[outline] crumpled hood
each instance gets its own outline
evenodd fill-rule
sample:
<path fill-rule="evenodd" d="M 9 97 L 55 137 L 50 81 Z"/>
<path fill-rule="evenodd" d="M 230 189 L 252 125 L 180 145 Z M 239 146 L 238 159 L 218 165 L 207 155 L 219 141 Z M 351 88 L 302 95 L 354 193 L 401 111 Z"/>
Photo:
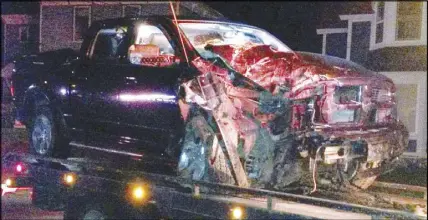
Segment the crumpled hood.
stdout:
<path fill-rule="evenodd" d="M 390 81 L 390 79 L 383 75 L 379 74 L 351 61 L 344 59 L 336 57 L 306 52 L 300 52 L 295 52 L 300 56 L 302 64 L 307 65 L 311 65 L 315 66 L 320 67 L 326 71 L 331 78 L 348 77 L 369 78 L 373 77 L 381 80 L 385 80 Z M 326 74 L 321 72 L 320 72 L 317 74 Z"/>
<path fill-rule="evenodd" d="M 350 61 L 335 57 L 312 53 L 304 52 L 287 52 L 277 51 L 268 45 L 247 44 L 242 46 L 220 45 L 211 45 L 208 49 L 220 56 L 235 70 L 271 92 L 275 91 L 278 85 L 283 85 L 287 84 L 297 90 L 310 84 L 314 85 L 318 82 L 332 80 L 336 82 L 367 84 L 385 82 L 392 84 L 392 81 L 385 76 L 378 74 Z"/>

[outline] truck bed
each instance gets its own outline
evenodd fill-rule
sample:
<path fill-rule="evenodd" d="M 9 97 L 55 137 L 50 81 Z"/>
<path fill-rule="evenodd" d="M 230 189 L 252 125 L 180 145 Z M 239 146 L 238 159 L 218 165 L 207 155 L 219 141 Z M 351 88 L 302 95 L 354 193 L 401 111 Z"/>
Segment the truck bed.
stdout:
<path fill-rule="evenodd" d="M 364 219 L 394 217 L 392 218 L 417 219 L 418 217 L 410 213 L 369 207 L 290 193 L 256 189 L 251 189 L 228 185 L 210 183 L 201 181 L 196 182 L 174 177 L 137 171 L 118 169 L 107 162 L 94 161 L 83 158 L 71 158 L 64 160 L 49 158 L 42 158 L 26 154 L 6 154 L 4 159 L 6 166 L 17 162 L 25 164 L 29 172 L 27 176 L 34 187 L 47 189 L 51 205 L 56 203 L 57 207 L 44 207 L 49 210 L 64 210 L 68 199 L 72 196 L 90 194 L 100 196 L 107 193 L 115 194 L 120 197 L 124 192 L 127 184 L 137 179 L 150 185 L 153 201 L 159 210 L 165 217 L 180 218 L 196 218 L 200 217 L 207 218 L 224 219 L 230 217 L 230 210 L 237 206 L 244 208 L 247 219 L 309 218 L 326 219 Z M 67 187 L 61 181 L 64 173 L 75 173 L 78 178 L 74 187 Z M 191 189 L 183 186 L 191 186 Z"/>

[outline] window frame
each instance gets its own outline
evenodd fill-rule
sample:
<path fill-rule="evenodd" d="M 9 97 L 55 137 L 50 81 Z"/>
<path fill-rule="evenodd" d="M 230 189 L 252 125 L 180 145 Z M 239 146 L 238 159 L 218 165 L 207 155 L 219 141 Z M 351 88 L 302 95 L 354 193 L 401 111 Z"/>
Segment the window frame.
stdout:
<path fill-rule="evenodd" d="M 22 25 L 24 26 L 20 26 L 18 29 L 18 39 L 20 43 L 26 43 L 30 41 L 29 38 L 30 40 L 29 30 L 29 26 L 27 25 Z M 25 33 L 27 38 L 26 39 L 24 42 L 22 39 L 22 31 L 25 27 L 26 29 L 26 33 Z"/>
<path fill-rule="evenodd" d="M 385 2 L 376 2 L 375 17 L 375 31 L 374 35 L 375 39 L 375 44 L 380 44 L 384 42 L 385 32 L 385 10 L 386 12 Z M 382 37 L 380 42 L 377 42 L 377 40 L 378 28 L 377 28 L 379 24 L 382 24 Z M 383 12 L 382 19 L 380 20 L 378 20 L 379 10 L 379 4 L 382 3 L 383 3 Z"/>
<path fill-rule="evenodd" d="M 98 39 L 99 36 L 101 31 L 107 29 L 111 29 L 116 27 L 118 26 L 115 26 L 111 27 L 103 27 L 97 30 L 96 35 L 95 33 L 94 39 L 90 42 L 89 46 L 89 50 L 86 54 L 86 56 L 89 60 L 94 61 L 97 63 L 104 63 L 106 62 L 101 59 L 94 59 L 93 54 L 94 56 L 94 51 L 96 43 L 97 43 Z M 128 25 L 128 34 L 130 34 L 130 30 Z M 127 39 L 129 39 L 129 40 L 133 37 Z M 128 59 L 128 57 L 125 58 Z M 108 60 L 107 62 L 109 62 Z"/>
<path fill-rule="evenodd" d="M 375 43 L 376 33 L 376 24 L 377 2 L 373 2 L 374 18 L 373 16 L 370 34 L 370 45 L 369 50 L 371 51 L 387 47 L 396 47 L 419 46 L 427 46 L 427 2 L 422 2 L 422 16 L 421 35 L 419 39 L 413 40 L 396 40 L 397 18 L 397 2 L 390 2 L 386 1 L 385 4 L 384 29 L 383 42 L 379 43 Z"/>
<path fill-rule="evenodd" d="M 92 7 L 90 6 L 74 6 L 73 9 L 73 37 L 72 41 L 75 42 L 79 43 L 83 42 L 83 38 L 81 39 L 76 39 L 76 10 L 80 8 L 84 8 L 88 9 L 88 29 L 89 29 L 91 25 L 91 21 Z"/>
<path fill-rule="evenodd" d="M 138 30 L 138 26 L 141 24 L 150 25 L 159 29 L 166 38 L 169 44 L 174 52 L 174 55 L 176 59 L 183 59 L 183 55 L 180 50 L 179 46 L 174 42 L 174 40 L 171 35 L 168 31 L 164 26 L 163 24 L 156 22 L 155 22 L 148 20 L 139 20 L 137 21 L 132 23 L 132 28 L 129 29 L 129 31 L 132 31 L 130 41 L 131 43 L 136 41 L 137 40 Z M 127 57 L 128 61 L 131 63 L 129 59 L 131 58 Z"/>
<path fill-rule="evenodd" d="M 402 154 L 408 157 L 413 157 L 426 158 L 427 156 L 426 150 L 427 142 L 427 106 L 426 102 L 418 101 L 419 100 L 426 100 L 427 96 L 427 87 L 426 83 L 427 77 L 426 72 L 416 71 L 405 71 L 401 72 L 380 72 L 378 73 L 388 77 L 393 80 L 394 84 L 399 85 L 417 85 L 417 90 L 415 118 L 415 125 L 414 132 L 409 132 L 409 140 L 416 140 L 417 144 L 416 148 L 416 152 L 410 152 L 406 151 Z M 400 103 L 398 102 L 397 108 L 400 108 Z"/>

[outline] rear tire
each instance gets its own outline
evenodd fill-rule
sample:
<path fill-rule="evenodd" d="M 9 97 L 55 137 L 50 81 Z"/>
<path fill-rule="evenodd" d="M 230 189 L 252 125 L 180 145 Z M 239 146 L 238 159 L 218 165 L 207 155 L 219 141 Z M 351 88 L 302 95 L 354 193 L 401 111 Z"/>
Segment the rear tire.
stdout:
<path fill-rule="evenodd" d="M 29 149 L 30 153 L 39 156 L 46 157 L 50 157 L 65 158 L 69 156 L 70 151 L 70 147 L 69 147 L 65 137 L 59 134 L 56 123 L 53 116 L 52 111 L 46 106 L 37 106 L 34 113 L 28 124 Z"/>

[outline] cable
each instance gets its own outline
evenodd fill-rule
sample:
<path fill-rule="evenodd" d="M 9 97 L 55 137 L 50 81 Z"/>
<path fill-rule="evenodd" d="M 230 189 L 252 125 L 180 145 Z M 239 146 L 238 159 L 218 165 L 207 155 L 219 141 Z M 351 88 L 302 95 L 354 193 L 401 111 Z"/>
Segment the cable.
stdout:
<path fill-rule="evenodd" d="M 315 174 L 316 170 L 316 163 L 317 165 L 316 160 L 315 158 L 314 162 L 313 173 L 313 177 L 312 175 L 313 179 L 314 187 L 312 191 L 309 193 L 311 194 L 317 191 L 317 186 Z"/>
<path fill-rule="evenodd" d="M 172 1 L 169 1 L 171 10 L 173 15 L 175 24 L 177 28 L 177 30 L 179 34 L 180 39 L 183 49 L 184 54 L 187 62 L 188 64 L 189 65 L 190 65 L 186 49 L 184 43 L 182 36 L 182 32 L 180 30 L 176 16 L 175 11 L 173 6 Z"/>

